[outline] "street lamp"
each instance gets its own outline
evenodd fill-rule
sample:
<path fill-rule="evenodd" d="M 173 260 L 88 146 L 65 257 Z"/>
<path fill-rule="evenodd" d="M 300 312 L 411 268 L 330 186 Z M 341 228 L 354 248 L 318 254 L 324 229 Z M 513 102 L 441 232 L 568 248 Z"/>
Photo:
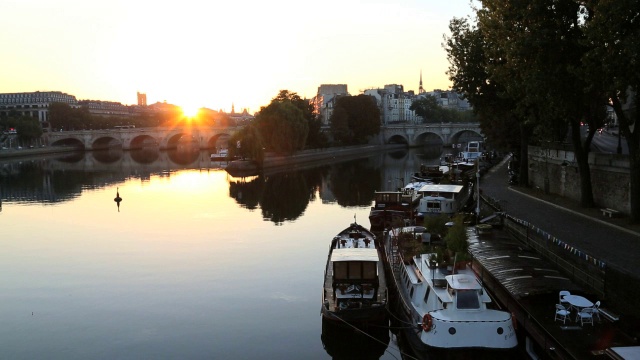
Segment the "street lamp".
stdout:
<path fill-rule="evenodd" d="M 479 220 L 480 212 L 480 200 L 481 202 L 480 195 L 480 179 L 479 162 L 480 161 L 476 160 L 477 169 L 476 176 L 476 181 L 477 179 L 476 186 L 477 205 L 476 208 L 476 222 L 480 221 Z"/>

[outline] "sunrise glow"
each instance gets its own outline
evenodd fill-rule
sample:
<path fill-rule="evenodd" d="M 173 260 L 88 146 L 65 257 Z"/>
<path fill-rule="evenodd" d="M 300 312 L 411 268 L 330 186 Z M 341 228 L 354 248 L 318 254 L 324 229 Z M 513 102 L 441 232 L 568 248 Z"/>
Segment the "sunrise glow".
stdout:
<path fill-rule="evenodd" d="M 146 0 L 105 2 L 66 0 L 56 2 L 55 9 L 66 9 L 58 16 L 51 16 L 52 2 L 42 0 L 10 1 L 2 8 L 3 20 L 0 24 L 0 42 L 12 54 L 3 58 L 0 70 L 0 92 L 62 91 L 79 98 L 137 104 L 137 91 L 146 93 L 148 105 L 160 102 L 184 106 L 185 115 L 192 116 L 196 110 L 191 104 L 229 112 L 233 103 L 237 111 L 247 108 L 254 112 L 266 105 L 284 88 L 305 98 L 313 98 L 321 84 L 347 84 L 349 93 L 356 95 L 366 89 L 383 87 L 388 84 L 402 84 L 405 91 L 417 90 L 421 69 L 426 90 L 446 89 L 451 85 L 446 74 L 448 63 L 441 43 L 452 17 L 464 17 L 472 12 L 468 0 L 454 0 L 436 6 L 424 1 L 374 2 L 370 4 L 329 0 L 320 5 L 289 0 L 229 2 L 206 2 L 191 0 L 169 3 Z M 43 41 L 43 34 L 53 34 L 60 39 L 75 39 L 54 43 Z"/>

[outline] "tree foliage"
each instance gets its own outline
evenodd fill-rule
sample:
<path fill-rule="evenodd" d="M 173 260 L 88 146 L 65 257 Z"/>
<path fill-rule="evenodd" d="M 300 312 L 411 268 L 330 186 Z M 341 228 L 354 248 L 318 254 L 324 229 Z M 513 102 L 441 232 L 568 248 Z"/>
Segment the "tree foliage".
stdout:
<path fill-rule="evenodd" d="M 522 160 L 521 176 L 526 174 L 526 145 L 531 141 L 543 144 L 564 139 L 568 129 L 580 173 L 581 204 L 588 207 L 594 205 L 588 156 L 593 135 L 604 124 L 607 99 L 611 97 L 615 109 L 615 99 L 633 87 L 627 80 L 610 87 L 616 80 L 638 74 L 637 67 L 621 64 L 634 56 L 622 58 L 638 50 L 638 7 L 633 1 L 616 2 L 597 0 L 583 2 L 544 0 L 532 2 L 514 2 L 507 0 L 482 0 L 482 8 L 476 9 L 476 25 L 470 25 L 467 19 L 454 19 L 450 22 L 451 36 L 445 40 L 450 64 L 449 73 L 455 88 L 460 89 L 478 112 L 483 130 L 487 130 L 489 136 L 500 137 L 490 133 L 499 123 L 499 117 L 510 121 L 520 129 Z M 589 131 L 586 137 L 582 136 L 582 123 L 587 123 Z M 623 34 L 634 34 L 627 38 Z M 492 109 L 497 116 L 491 114 Z"/>
<path fill-rule="evenodd" d="M 229 155 L 232 157 L 239 157 L 243 159 L 251 159 L 261 164 L 264 159 L 264 146 L 261 134 L 258 130 L 256 125 L 253 123 L 244 127 L 230 137 L 228 143 Z"/>
<path fill-rule="evenodd" d="M 640 129 L 637 125 L 640 119 L 637 109 L 637 105 L 640 100 L 640 72 L 638 72 L 640 55 L 640 9 L 636 0 L 587 0 L 583 11 L 589 18 L 585 31 L 586 35 L 585 41 L 589 48 L 583 58 L 585 78 L 592 80 L 592 86 L 601 88 L 609 99 L 618 119 L 620 132 L 626 138 L 630 157 L 630 217 L 635 223 L 640 222 Z"/>
<path fill-rule="evenodd" d="M 331 127 L 331 132 L 335 140 L 342 144 L 347 145 L 365 144 L 371 136 L 378 134 L 380 131 L 380 112 L 373 98 L 366 95 L 360 95 L 356 96 L 348 96 L 340 97 L 337 101 L 332 115 L 330 119 Z"/>
<path fill-rule="evenodd" d="M 277 97 L 274 98 L 268 106 L 262 107 L 255 120 L 255 125 L 260 133 L 267 150 L 279 153 L 291 154 L 304 148 L 309 129 L 308 123 L 304 116 L 304 112 L 301 108 L 305 108 L 304 102 L 296 93 L 290 93 L 286 90 L 282 90 Z"/>
<path fill-rule="evenodd" d="M 413 111 L 425 121 L 423 122 L 469 122 L 474 121 L 473 114 L 469 111 L 460 111 L 455 109 L 451 109 L 440 106 L 434 96 L 429 95 L 425 96 L 422 96 L 413 101 L 409 109 Z"/>

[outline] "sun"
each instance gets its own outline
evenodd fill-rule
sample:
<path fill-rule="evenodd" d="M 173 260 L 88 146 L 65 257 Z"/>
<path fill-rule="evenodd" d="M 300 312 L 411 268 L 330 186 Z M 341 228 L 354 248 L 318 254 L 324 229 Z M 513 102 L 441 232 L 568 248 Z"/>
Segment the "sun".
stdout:
<path fill-rule="evenodd" d="M 194 106 L 181 106 L 182 111 L 184 116 L 187 117 L 192 118 L 197 116 L 200 110 L 200 107 Z"/>

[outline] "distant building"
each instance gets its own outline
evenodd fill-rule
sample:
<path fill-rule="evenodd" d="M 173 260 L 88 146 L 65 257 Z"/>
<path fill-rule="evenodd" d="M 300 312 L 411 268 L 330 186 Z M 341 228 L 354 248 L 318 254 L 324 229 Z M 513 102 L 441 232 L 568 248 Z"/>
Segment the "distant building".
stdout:
<path fill-rule="evenodd" d="M 415 123 L 419 121 L 419 117 L 415 113 L 415 111 L 410 110 L 410 106 L 417 97 L 413 91 L 404 92 L 403 85 L 391 84 L 386 85 L 382 88 L 365 90 L 364 94 L 372 97 L 375 99 L 380 111 L 381 120 L 381 124 L 386 125 L 390 124 L 411 123 Z"/>
<path fill-rule="evenodd" d="M 346 84 L 322 84 L 318 89 L 318 94 L 310 100 L 314 107 L 314 112 L 321 117 L 323 126 L 329 126 L 329 120 L 333 112 L 337 99 L 342 96 L 349 96 Z"/>
<path fill-rule="evenodd" d="M 146 93 L 143 93 L 137 92 L 137 102 L 138 106 L 147 106 L 147 98 Z"/>
<path fill-rule="evenodd" d="M 235 106 L 233 103 L 231 113 L 227 113 L 227 114 L 234 124 L 239 125 L 245 125 L 250 121 L 254 119 L 253 115 L 249 114 L 248 109 L 245 108 L 241 113 L 236 113 L 235 110 Z"/>
<path fill-rule="evenodd" d="M 34 92 L 14 93 L 4 93 L 0 94 L 0 117 L 10 116 L 11 111 L 15 111 L 20 116 L 29 116 L 38 119 L 44 127 L 48 127 L 49 115 L 49 108 L 51 103 L 65 103 L 73 107 L 79 107 L 78 102 L 75 96 L 57 91 L 45 91 L 43 92 L 38 91 Z"/>
<path fill-rule="evenodd" d="M 81 100 L 77 102 L 82 106 L 88 109 L 90 114 L 95 116 L 110 117 L 127 117 L 132 115 L 132 112 L 130 108 L 118 102 L 105 101 L 97 100 Z"/>
<path fill-rule="evenodd" d="M 421 96 L 427 95 L 435 97 L 439 105 L 442 107 L 454 110 L 463 111 L 471 110 L 472 108 L 467 100 L 462 98 L 462 95 L 450 90 L 441 90 L 437 89 L 430 92 L 426 92 Z"/>

